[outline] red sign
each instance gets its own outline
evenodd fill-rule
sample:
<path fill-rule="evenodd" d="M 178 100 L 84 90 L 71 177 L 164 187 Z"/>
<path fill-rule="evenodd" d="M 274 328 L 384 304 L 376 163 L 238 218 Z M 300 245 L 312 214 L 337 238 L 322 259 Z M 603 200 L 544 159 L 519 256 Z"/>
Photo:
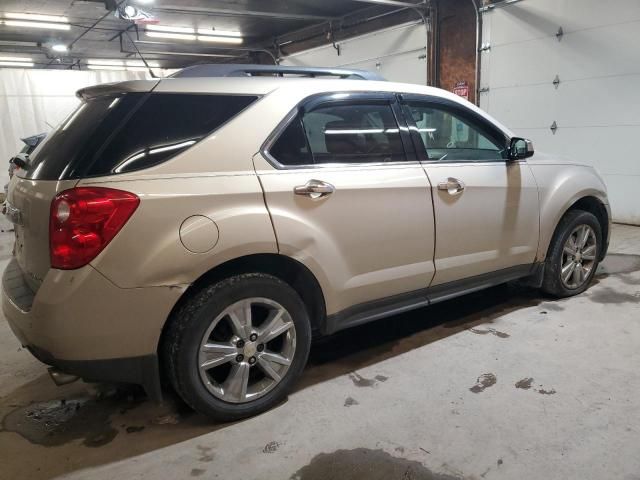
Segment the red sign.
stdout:
<path fill-rule="evenodd" d="M 467 100 L 468 100 L 469 96 L 469 87 L 467 82 L 465 81 L 461 81 L 456 83 L 453 89 L 453 93 Z"/>

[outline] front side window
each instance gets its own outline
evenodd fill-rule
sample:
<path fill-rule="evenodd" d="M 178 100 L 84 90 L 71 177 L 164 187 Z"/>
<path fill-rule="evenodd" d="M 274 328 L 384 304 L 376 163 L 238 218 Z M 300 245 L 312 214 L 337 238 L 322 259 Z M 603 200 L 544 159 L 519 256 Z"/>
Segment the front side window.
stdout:
<path fill-rule="evenodd" d="M 404 106 L 405 113 L 414 124 L 416 130 L 429 159 L 437 161 L 489 161 L 506 159 L 507 151 L 505 146 L 485 132 L 477 125 L 449 109 L 444 107 L 417 103 L 409 103 Z"/>
<path fill-rule="evenodd" d="M 270 155 L 283 165 L 338 164 L 377 163 L 402 161 L 406 159 L 399 128 L 392 109 L 388 103 L 356 104 L 336 103 L 322 106 L 298 116 L 291 122 L 271 148 Z"/>

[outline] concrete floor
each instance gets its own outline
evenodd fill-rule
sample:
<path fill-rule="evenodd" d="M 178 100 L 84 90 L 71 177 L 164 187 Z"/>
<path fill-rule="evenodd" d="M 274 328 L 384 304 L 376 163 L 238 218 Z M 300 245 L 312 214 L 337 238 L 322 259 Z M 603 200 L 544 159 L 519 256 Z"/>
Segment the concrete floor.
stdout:
<path fill-rule="evenodd" d="M 231 424 L 214 425 L 171 398 L 163 405 L 150 404 L 134 390 L 120 391 L 78 383 L 60 388 L 53 386 L 43 367 L 19 346 L 4 321 L 0 321 L 0 479 L 46 479 L 58 476 L 76 479 L 178 479 L 187 478 L 339 480 L 361 479 L 402 480 L 505 479 L 640 479 L 640 228 L 616 225 L 609 254 L 593 286 L 583 295 L 558 302 L 543 298 L 537 292 L 504 286 L 340 333 L 314 346 L 309 365 L 298 388 L 282 405 L 258 417 Z M 0 268 L 4 268 L 10 251 L 10 235 L 0 233 Z"/>

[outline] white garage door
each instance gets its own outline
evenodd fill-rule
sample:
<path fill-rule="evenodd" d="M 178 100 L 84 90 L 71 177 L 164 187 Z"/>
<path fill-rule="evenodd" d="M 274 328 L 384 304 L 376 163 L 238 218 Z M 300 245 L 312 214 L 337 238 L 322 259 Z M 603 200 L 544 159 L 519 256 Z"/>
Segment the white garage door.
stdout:
<path fill-rule="evenodd" d="M 426 85 L 427 75 L 426 47 L 427 37 L 425 25 L 420 22 L 397 26 L 346 40 L 337 43 L 340 47 L 340 56 L 332 45 L 324 46 L 301 52 L 286 57 L 281 63 L 282 65 L 328 67 L 348 67 L 376 71 L 388 80 L 393 81 Z"/>
<path fill-rule="evenodd" d="M 523 1 L 483 12 L 483 44 L 491 47 L 482 53 L 481 88 L 480 105 L 519 134 L 533 139 L 536 149 L 573 158 L 594 165 L 603 176 L 608 187 L 614 220 L 640 225 L 640 0 L 521 0 Z M 557 127 L 554 134 L 550 128 L 554 121 Z M 559 82 L 556 87 L 553 82 L 557 75 Z M 557 36 L 560 27 L 563 33 Z"/>

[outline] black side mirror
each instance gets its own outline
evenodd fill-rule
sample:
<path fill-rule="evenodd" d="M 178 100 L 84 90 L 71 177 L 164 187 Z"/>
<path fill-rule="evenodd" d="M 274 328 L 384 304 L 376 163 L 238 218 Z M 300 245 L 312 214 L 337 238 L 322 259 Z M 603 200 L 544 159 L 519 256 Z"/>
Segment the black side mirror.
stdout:
<path fill-rule="evenodd" d="M 528 158 L 534 155 L 534 149 L 533 144 L 530 140 L 522 138 L 517 137 L 513 137 L 510 142 L 509 149 L 509 153 L 508 158 L 511 160 L 516 160 Z"/>

